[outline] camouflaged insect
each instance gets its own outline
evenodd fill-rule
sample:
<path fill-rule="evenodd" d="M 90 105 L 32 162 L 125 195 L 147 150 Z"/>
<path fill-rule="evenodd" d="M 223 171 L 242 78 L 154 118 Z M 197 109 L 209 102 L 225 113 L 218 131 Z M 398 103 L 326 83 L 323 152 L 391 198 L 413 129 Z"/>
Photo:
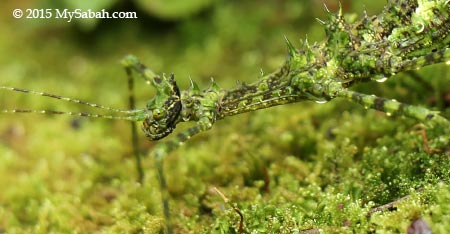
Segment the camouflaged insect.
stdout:
<path fill-rule="evenodd" d="M 131 82 L 131 72 L 135 71 L 156 89 L 156 95 L 147 104 L 145 108 L 124 111 L 71 99 L 33 91 L 7 87 L 0 88 L 56 98 L 124 114 L 123 116 L 109 116 L 83 113 L 65 112 L 65 114 L 103 118 L 120 119 L 143 122 L 142 128 L 149 140 L 158 140 L 170 135 L 180 122 L 196 122 L 194 126 L 176 135 L 171 139 L 156 146 L 151 153 L 155 157 L 161 186 L 164 210 L 169 234 L 171 231 L 167 186 L 163 173 L 162 158 L 193 136 L 212 127 L 216 121 L 226 117 L 269 107 L 302 101 L 325 102 L 335 98 L 344 98 L 358 103 L 364 106 L 391 114 L 407 116 L 431 124 L 437 124 L 450 129 L 450 121 L 435 112 L 422 107 L 409 105 L 393 100 L 355 92 L 348 89 L 356 82 L 363 82 L 375 80 L 385 80 L 399 72 L 418 69 L 425 66 L 450 60 L 450 0 L 391 0 L 385 7 L 381 14 L 369 17 L 364 13 L 362 19 L 350 22 L 345 20 L 341 10 L 336 13 L 330 13 L 327 8 L 328 17 L 325 21 L 319 20 L 324 26 L 326 31 L 326 41 L 309 45 L 306 40 L 298 50 L 286 39 L 288 51 L 287 60 L 281 68 L 251 84 L 240 84 L 232 90 L 221 89 L 212 79 L 209 88 L 201 90 L 192 79 L 189 90 L 180 90 L 172 73 L 169 77 L 158 75 L 146 67 L 134 56 L 127 56 L 122 62 L 126 69 Z M 51 111 L 3 110 L 4 113 L 30 112 L 64 114 L 64 112 Z"/>
<path fill-rule="evenodd" d="M 255 110 L 301 101 L 325 102 L 335 98 L 344 98 L 358 103 L 367 108 L 371 108 L 391 114 L 408 116 L 424 122 L 439 124 L 446 128 L 450 127 L 450 121 L 435 112 L 422 107 L 409 105 L 393 100 L 355 92 L 348 89 L 353 83 L 377 80 L 385 80 L 399 72 L 417 69 L 427 65 L 444 62 L 450 59 L 450 5 L 448 0 L 435 1 L 419 0 L 391 0 L 380 15 L 370 17 L 365 14 L 361 20 L 353 22 L 346 22 L 340 9 L 337 13 L 331 13 L 326 9 L 329 18 L 325 21 L 318 20 L 325 26 L 327 40 L 310 46 L 306 40 L 300 49 L 296 49 L 286 38 L 288 53 L 287 61 L 279 70 L 251 84 L 241 84 L 231 90 L 223 90 L 212 80 L 209 88 L 202 90 L 192 81 L 189 90 L 179 92 L 173 74 L 168 78 L 157 76 L 132 56 L 125 58 L 123 62 L 128 69 L 134 69 L 146 79 L 151 80 L 158 93 L 147 105 L 146 115 L 138 116 L 135 120 L 144 121 L 143 129 L 151 140 L 159 139 L 171 133 L 178 123 L 192 121 L 196 122 L 195 126 L 177 135 L 167 142 L 157 146 L 152 153 L 157 160 L 162 190 L 165 214 L 169 223 L 168 196 L 161 161 L 168 153 L 197 133 L 210 129 L 216 121 L 225 117 Z"/>
<path fill-rule="evenodd" d="M 448 125 L 449 121 L 433 111 L 420 107 L 405 104 L 395 101 L 347 90 L 355 82 L 385 79 L 399 72 L 415 69 L 431 64 L 443 62 L 450 58 L 449 46 L 450 42 L 450 5 L 448 1 L 405 1 L 391 1 L 380 15 L 371 17 L 364 15 L 362 20 L 355 22 L 345 22 L 341 10 L 336 14 L 327 11 L 329 19 L 323 23 L 326 29 L 327 40 L 322 43 L 317 43 L 311 46 L 306 41 L 298 51 L 286 38 L 289 55 L 285 64 L 277 71 L 251 84 L 240 84 L 232 90 L 223 90 L 212 80 L 209 88 L 202 90 L 191 79 L 191 86 L 188 90 L 180 91 L 172 74 L 168 77 L 157 75 L 143 65 L 134 56 L 128 56 L 123 62 L 125 66 L 138 72 L 156 88 L 156 95 L 139 115 L 134 115 L 135 120 L 144 122 L 143 129 L 150 140 L 158 140 L 170 134 L 179 122 L 196 121 L 196 126 L 183 133 L 178 134 L 175 139 L 169 142 L 169 149 L 198 133 L 211 128 L 216 121 L 228 116 L 284 104 L 308 100 L 322 102 L 340 97 L 352 100 L 365 106 L 391 114 L 403 115 L 423 121 L 439 122 Z"/>

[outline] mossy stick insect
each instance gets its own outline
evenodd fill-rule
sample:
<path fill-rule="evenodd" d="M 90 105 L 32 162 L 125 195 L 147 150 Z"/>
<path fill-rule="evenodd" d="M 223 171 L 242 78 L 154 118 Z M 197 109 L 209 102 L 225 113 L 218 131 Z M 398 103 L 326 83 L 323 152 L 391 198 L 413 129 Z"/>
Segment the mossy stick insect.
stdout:
<path fill-rule="evenodd" d="M 387 79 L 397 73 L 416 69 L 433 64 L 450 61 L 450 5 L 448 0 L 425 1 L 398 0 L 389 2 L 381 14 L 370 17 L 364 14 L 361 20 L 347 23 L 340 9 L 336 14 L 327 11 L 329 19 L 325 21 L 318 20 L 325 26 L 327 38 L 324 42 L 310 45 L 306 40 L 298 50 L 286 39 L 288 54 L 286 62 L 276 71 L 250 84 L 240 84 L 233 89 L 228 90 L 220 88 L 213 79 L 208 88 L 201 90 L 192 79 L 188 90 L 181 90 L 177 85 L 173 74 L 160 76 L 145 66 L 134 56 L 126 56 L 122 61 L 128 76 L 129 98 L 130 110 L 121 110 L 73 99 L 35 91 L 1 86 L 0 89 L 49 97 L 111 111 L 113 115 L 104 115 L 46 110 L 2 110 L 1 113 L 25 113 L 64 114 L 87 117 L 126 120 L 132 121 L 132 133 L 139 178 L 141 182 L 144 175 L 137 149 L 137 137 L 136 122 L 143 122 L 142 129 L 148 138 L 153 141 L 161 139 L 171 134 L 179 122 L 195 122 L 195 125 L 154 147 L 150 154 L 155 160 L 161 189 L 163 209 L 167 224 L 167 233 L 173 233 L 170 217 L 169 196 L 163 169 L 163 161 L 166 156 L 192 137 L 197 134 L 210 129 L 216 121 L 227 117 L 270 107 L 303 101 L 325 102 L 337 98 L 343 98 L 357 103 L 367 108 L 375 109 L 391 115 L 400 115 L 414 118 L 421 122 L 450 129 L 450 121 L 436 112 L 423 107 L 405 104 L 397 101 L 356 92 L 348 89 L 355 83 Z M 133 71 L 156 89 L 156 94 L 144 107 L 136 108 L 133 94 Z"/>

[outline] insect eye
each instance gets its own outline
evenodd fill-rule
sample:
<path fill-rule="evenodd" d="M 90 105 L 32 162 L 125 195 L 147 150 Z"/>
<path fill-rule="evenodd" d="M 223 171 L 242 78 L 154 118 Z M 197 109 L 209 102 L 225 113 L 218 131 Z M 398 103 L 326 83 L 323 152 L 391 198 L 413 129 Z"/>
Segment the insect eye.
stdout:
<path fill-rule="evenodd" d="M 156 121 L 160 120 L 164 117 L 166 113 L 165 114 L 165 110 L 158 109 L 154 109 L 152 112 L 152 114 L 155 121 L 156 119 Z"/>

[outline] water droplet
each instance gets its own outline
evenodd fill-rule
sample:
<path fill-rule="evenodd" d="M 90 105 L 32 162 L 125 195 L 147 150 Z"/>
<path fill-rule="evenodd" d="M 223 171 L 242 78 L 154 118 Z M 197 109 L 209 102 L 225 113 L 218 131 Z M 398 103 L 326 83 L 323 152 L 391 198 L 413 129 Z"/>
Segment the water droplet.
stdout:
<path fill-rule="evenodd" d="M 315 102 L 319 104 L 323 104 L 329 102 L 326 100 L 316 100 Z"/>
<path fill-rule="evenodd" d="M 424 31 L 425 27 L 426 26 L 422 23 L 419 23 L 420 25 L 417 30 L 416 33 L 422 33 Z"/>
<path fill-rule="evenodd" d="M 450 65 L 450 60 L 447 60 L 449 61 L 446 61 L 445 65 L 446 63 L 446 65 Z"/>
<path fill-rule="evenodd" d="M 366 110 L 370 108 L 368 106 L 364 106 L 364 107 Z"/>
<path fill-rule="evenodd" d="M 387 117 L 388 116 L 392 116 L 392 113 L 388 112 L 386 112 Z"/>
<path fill-rule="evenodd" d="M 383 77 L 375 79 L 375 81 L 381 83 L 385 82 L 388 78 L 383 76 Z"/>

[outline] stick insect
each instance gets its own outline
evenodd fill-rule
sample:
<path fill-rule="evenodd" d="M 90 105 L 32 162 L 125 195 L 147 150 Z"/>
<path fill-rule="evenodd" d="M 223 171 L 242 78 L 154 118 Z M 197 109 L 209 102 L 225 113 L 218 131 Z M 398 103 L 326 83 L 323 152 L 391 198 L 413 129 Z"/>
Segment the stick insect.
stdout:
<path fill-rule="evenodd" d="M 286 61 L 278 70 L 250 84 L 242 83 L 230 90 L 221 89 L 213 79 L 210 86 L 203 90 L 191 79 L 189 90 L 181 90 L 176 83 L 174 74 L 167 75 L 159 75 L 144 65 L 134 56 L 130 55 L 121 60 L 127 74 L 129 89 L 132 93 L 134 83 L 133 73 L 137 73 L 145 82 L 152 85 L 156 90 L 156 94 L 144 107 L 136 108 L 133 94 L 129 99 L 130 110 L 121 110 L 83 101 L 30 90 L 1 86 L 2 90 L 18 92 L 58 99 L 109 111 L 114 114 L 105 115 L 47 110 L 2 110 L 1 113 L 25 113 L 62 114 L 96 118 L 114 119 L 131 121 L 134 148 L 137 148 L 136 122 L 142 122 L 142 129 L 149 140 L 156 141 L 169 136 L 180 122 L 195 122 L 194 126 L 155 146 L 150 154 L 155 160 L 161 191 L 163 210 L 166 221 L 167 233 L 173 233 L 170 213 L 168 187 L 163 169 L 164 159 L 181 145 L 197 134 L 209 130 L 219 120 L 227 117 L 270 107 L 303 101 L 326 102 L 336 98 L 342 98 L 391 115 L 406 116 L 427 124 L 450 128 L 450 121 L 436 112 L 423 107 L 410 105 L 389 99 L 356 92 L 349 89 L 355 83 L 391 78 L 396 73 L 417 69 L 432 64 L 447 62 L 450 58 L 450 5 L 448 0 L 394 0 L 389 2 L 380 14 L 369 18 L 365 13 L 361 20 L 349 22 L 345 20 L 341 10 L 335 13 L 326 10 L 329 18 L 325 21 L 319 20 L 324 26 L 326 31 L 326 39 L 321 43 L 309 44 L 306 40 L 298 50 L 286 37 L 288 55 Z M 140 182 L 144 176 L 140 158 L 136 155 L 136 161 Z"/>

